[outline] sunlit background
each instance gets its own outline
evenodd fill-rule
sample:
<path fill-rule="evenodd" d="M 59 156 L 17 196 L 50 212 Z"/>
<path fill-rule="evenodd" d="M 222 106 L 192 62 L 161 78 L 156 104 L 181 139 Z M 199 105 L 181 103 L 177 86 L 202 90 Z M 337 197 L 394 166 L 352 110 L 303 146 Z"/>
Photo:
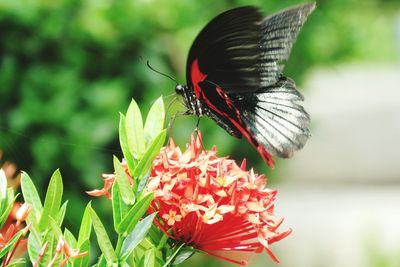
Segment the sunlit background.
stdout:
<path fill-rule="evenodd" d="M 276 213 L 286 218 L 284 227 L 292 227 L 294 234 L 272 247 L 281 261 L 280 267 L 340 267 L 344 266 L 379 267 L 400 267 L 400 115 L 400 0 L 321 0 L 300 33 L 284 72 L 295 80 L 306 99 L 305 105 L 312 118 L 312 136 L 305 148 L 289 160 L 278 160 L 276 168 L 272 173 L 246 141 L 234 139 L 208 119 L 202 119 L 200 125 L 207 148 L 216 143 L 220 155 L 228 154 L 237 159 L 245 157 L 258 172 L 267 174 L 271 186 L 279 190 Z M 28 172 L 35 182 L 45 188 L 52 172 L 57 168 L 61 169 L 66 189 L 65 198 L 69 200 L 66 223 L 73 232 L 78 232 L 71 223 L 80 219 L 88 198 L 83 191 L 101 187 L 101 173 L 112 171 L 112 154 L 122 157 L 117 138 L 119 112 L 125 111 L 133 96 L 145 112 L 159 95 L 164 95 L 166 105 L 173 99 L 175 83 L 149 70 L 145 64 L 147 60 L 157 69 L 173 76 L 185 84 L 185 67 L 187 52 L 196 35 L 209 20 L 224 10 L 241 5 L 257 5 L 267 14 L 300 2 L 276 0 L 221 1 L 147 0 L 59 0 L 0 0 L 0 148 L 4 153 L 4 159 L 14 161 L 19 168 Z M 180 117 L 176 119 L 171 134 L 180 145 L 184 145 L 196 124 L 196 117 Z M 183 266 L 233 266 L 204 256 L 195 256 Z M 265 254 L 253 257 L 250 266 L 277 266 Z M 111 219 L 110 204 L 105 200 L 96 200 L 95 204 Z M 185 109 L 177 101 L 169 110 L 170 115 Z"/>

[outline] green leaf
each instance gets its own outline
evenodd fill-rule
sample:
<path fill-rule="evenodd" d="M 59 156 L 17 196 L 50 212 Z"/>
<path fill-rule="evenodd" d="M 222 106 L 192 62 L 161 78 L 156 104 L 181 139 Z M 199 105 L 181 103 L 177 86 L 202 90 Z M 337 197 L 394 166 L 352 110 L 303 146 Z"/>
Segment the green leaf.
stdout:
<path fill-rule="evenodd" d="M 109 267 L 109 265 L 108 265 L 106 260 L 103 254 L 102 254 L 99 259 L 98 263 L 95 265 L 98 267 Z"/>
<path fill-rule="evenodd" d="M 23 230 L 20 230 L 10 239 L 0 251 L 0 259 L 4 257 L 9 250 L 13 248 L 14 245 L 18 240 L 21 237 Z"/>
<path fill-rule="evenodd" d="M 125 125 L 129 149 L 134 158 L 137 159 L 141 157 L 145 150 L 145 142 L 143 130 L 143 125 L 141 113 L 139 108 L 135 101 L 132 99 L 131 103 L 129 106 L 126 116 L 126 121 Z"/>
<path fill-rule="evenodd" d="M 113 184 L 112 189 L 112 201 L 113 213 L 114 225 L 114 229 L 118 232 L 119 225 L 122 220 L 125 216 L 128 210 L 128 207 L 122 199 L 119 189 L 119 188 L 117 184 Z"/>
<path fill-rule="evenodd" d="M 144 128 L 144 135 L 146 142 L 146 147 L 147 147 L 154 142 L 153 141 L 159 134 L 162 130 L 164 125 L 165 114 L 163 101 L 161 96 L 154 103 L 150 109 L 148 114 L 146 120 Z"/>
<path fill-rule="evenodd" d="M 122 233 L 125 236 L 132 231 L 139 220 L 145 213 L 147 209 L 153 198 L 154 195 L 155 194 L 151 193 L 146 195 L 137 202 L 128 212 L 122 221 L 119 225 L 118 229 L 118 233 Z"/>
<path fill-rule="evenodd" d="M 12 188 L 7 188 L 6 193 L 6 197 L 4 202 L 3 200 L 4 208 L 5 209 L 0 215 L 0 229 L 2 228 L 8 217 L 13 207 L 15 200 L 17 197 L 18 196 L 14 196 L 14 192 Z"/>
<path fill-rule="evenodd" d="M 139 263 L 139 267 L 144 267 L 155 266 L 155 253 L 154 249 L 150 249 L 149 251 L 148 249 L 142 257 Z"/>
<path fill-rule="evenodd" d="M 0 169 L 0 212 L 3 212 L 3 209 L 6 209 L 7 205 L 6 201 L 7 195 L 7 179 L 5 174 L 3 170 L 4 169 Z"/>
<path fill-rule="evenodd" d="M 64 236 L 65 240 L 70 247 L 75 248 L 77 247 L 77 241 L 73 234 L 66 228 L 64 230 Z"/>
<path fill-rule="evenodd" d="M 149 173 L 145 174 L 147 175 L 142 175 L 144 176 L 140 179 L 139 184 L 136 191 L 136 195 L 140 195 L 142 193 L 146 186 L 149 179 Z"/>
<path fill-rule="evenodd" d="M 40 262 L 40 266 L 47 266 L 50 262 L 54 256 L 59 239 L 62 234 L 61 230 L 53 218 L 49 218 L 49 225 L 46 230 L 43 240 L 48 242 L 48 245 L 42 258 Z M 58 258 L 55 263 L 54 266 L 58 266 L 61 261 L 61 258 Z"/>
<path fill-rule="evenodd" d="M 57 217 L 55 218 L 57 218 L 57 222 L 60 227 L 61 227 L 62 223 L 64 219 L 68 203 L 68 200 L 64 202 L 60 209 Z"/>
<path fill-rule="evenodd" d="M 97 238 L 100 249 L 104 255 L 107 261 L 107 264 L 111 264 L 116 263 L 118 262 L 117 257 L 111 242 L 107 233 L 100 219 L 94 210 L 90 207 L 92 221 L 93 225 Z"/>
<path fill-rule="evenodd" d="M 159 230 L 157 226 L 156 228 L 155 226 L 156 230 L 160 231 L 162 235 L 158 243 L 157 242 L 157 247 L 158 249 L 162 249 L 166 244 L 169 238 L 168 237 L 165 233 Z"/>
<path fill-rule="evenodd" d="M 118 185 L 123 201 L 127 204 L 130 205 L 134 204 L 135 200 L 135 196 L 133 192 L 132 186 L 130 184 L 128 180 L 128 177 L 126 173 L 118 159 L 114 155 L 113 160 L 116 176 L 116 181 Z"/>
<path fill-rule="evenodd" d="M 123 258 L 128 256 L 145 237 L 152 224 L 153 221 L 157 213 L 152 213 L 152 214 L 146 217 L 138 223 L 131 233 L 127 236 L 123 243 L 121 253 L 121 255 Z"/>
<path fill-rule="evenodd" d="M 28 238 L 28 252 L 31 263 L 32 263 L 33 266 L 38 257 L 41 249 L 40 242 L 37 240 L 35 235 L 30 234 Z"/>
<path fill-rule="evenodd" d="M 129 173 L 132 173 L 136 166 L 136 162 L 131 153 L 129 149 L 128 139 L 126 131 L 126 121 L 125 116 L 121 113 L 120 112 L 119 131 L 119 139 L 121 148 L 128 167 Z"/>
<path fill-rule="evenodd" d="M 58 217 L 58 213 L 60 208 L 63 191 L 63 187 L 61 175 L 59 170 L 57 169 L 53 174 L 50 180 L 46 195 L 43 209 L 41 218 L 39 223 L 39 227 L 43 232 L 48 224 L 50 216 L 51 217 L 56 219 Z"/>
<path fill-rule="evenodd" d="M 82 253 L 88 251 L 89 253 L 86 255 L 82 257 L 78 258 L 74 260 L 73 265 L 75 267 L 84 267 L 89 266 L 90 249 L 90 240 L 85 240 L 79 247 L 79 253 Z"/>
<path fill-rule="evenodd" d="M 24 172 L 22 172 L 21 181 L 21 186 L 24 199 L 26 203 L 31 204 L 32 208 L 30 213 L 33 215 L 28 216 L 33 219 L 33 222 L 38 223 L 43 210 L 42 204 L 35 186 L 32 181 L 28 174 Z"/>
<path fill-rule="evenodd" d="M 79 248 L 85 241 L 90 239 L 90 237 L 92 226 L 92 221 L 90 211 L 91 207 L 91 203 L 88 203 L 88 204 L 85 209 L 80 227 L 78 238 L 78 244 Z"/>
<path fill-rule="evenodd" d="M 18 259 L 13 259 L 7 266 L 7 267 L 18 266 L 26 266 L 26 260 L 22 258 L 16 258 Z"/>
<path fill-rule="evenodd" d="M 60 237 L 63 237 L 63 233 L 62 233 L 61 229 L 56 220 L 51 217 L 49 219 L 49 225 L 52 227 L 47 227 L 46 232 L 46 234 L 48 234 L 52 231 L 53 234 L 57 240 L 58 243 Z"/>
<path fill-rule="evenodd" d="M 153 143 L 151 145 L 147 150 L 139 162 L 135 170 L 134 169 L 133 177 L 141 177 L 148 172 L 151 166 L 154 159 L 159 153 L 159 152 L 165 141 L 166 135 L 166 130 L 163 130 L 155 139 Z"/>
<path fill-rule="evenodd" d="M 168 267 L 171 262 L 179 252 L 182 248 L 184 245 L 185 244 L 181 244 L 175 251 L 168 259 L 166 263 L 162 266 L 164 267 Z"/>
<path fill-rule="evenodd" d="M 190 248 L 186 248 L 186 247 L 179 251 L 179 252 L 174 259 L 172 265 L 178 265 L 182 263 L 188 259 L 194 254 L 196 250 Z"/>

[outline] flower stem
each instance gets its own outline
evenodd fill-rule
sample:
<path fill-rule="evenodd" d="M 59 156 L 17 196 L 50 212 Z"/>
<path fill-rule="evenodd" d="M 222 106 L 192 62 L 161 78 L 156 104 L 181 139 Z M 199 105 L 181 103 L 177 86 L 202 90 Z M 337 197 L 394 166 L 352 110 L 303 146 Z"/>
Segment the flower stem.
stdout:
<path fill-rule="evenodd" d="M 120 236 L 119 234 L 118 239 L 115 251 L 117 255 L 120 255 L 121 250 L 123 241 L 121 235 Z"/>

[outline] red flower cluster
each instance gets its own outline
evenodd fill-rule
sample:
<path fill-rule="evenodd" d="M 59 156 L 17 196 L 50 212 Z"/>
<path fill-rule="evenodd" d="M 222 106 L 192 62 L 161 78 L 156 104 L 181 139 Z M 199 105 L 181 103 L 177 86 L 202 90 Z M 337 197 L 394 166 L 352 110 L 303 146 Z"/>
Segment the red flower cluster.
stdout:
<path fill-rule="evenodd" d="M 158 211 L 160 218 L 156 222 L 160 229 L 173 239 L 222 259 L 244 265 L 248 262 L 244 260 L 222 255 L 226 252 L 232 251 L 247 252 L 261 252 L 265 250 L 275 262 L 279 261 L 270 250 L 269 245 L 289 235 L 291 229 L 278 233 L 277 229 L 284 220 L 275 217 L 273 213 L 276 190 L 266 188 L 266 182 L 264 176 L 255 174 L 253 170 L 246 171 L 246 164 L 244 160 L 240 167 L 233 160 L 226 157 L 221 158 L 217 157 L 215 147 L 211 150 L 204 150 L 200 133 L 195 138 L 192 134 L 191 143 L 183 154 L 178 146 L 177 148 L 171 138 L 168 146 L 164 147 L 154 161 L 146 191 L 156 193 L 151 206 L 151 211 Z"/>

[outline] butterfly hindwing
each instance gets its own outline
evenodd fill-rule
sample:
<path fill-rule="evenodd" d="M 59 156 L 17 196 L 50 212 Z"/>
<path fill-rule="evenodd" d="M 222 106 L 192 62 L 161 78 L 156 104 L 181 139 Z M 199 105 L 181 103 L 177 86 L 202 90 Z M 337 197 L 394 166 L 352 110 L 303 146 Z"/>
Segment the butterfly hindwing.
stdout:
<path fill-rule="evenodd" d="M 310 135 L 309 129 L 310 117 L 303 107 L 299 104 L 303 99 L 302 95 L 297 91 L 294 82 L 290 79 L 282 76 L 276 84 L 263 88 L 254 93 L 235 94 L 230 96 L 235 104 L 241 115 L 242 120 L 254 138 L 265 147 L 268 152 L 273 155 L 285 158 L 292 156 L 293 152 L 302 148 Z"/>
<path fill-rule="evenodd" d="M 236 95 L 229 96 L 223 89 L 212 83 L 207 81 L 199 82 L 199 86 L 201 90 L 200 98 L 204 101 L 207 107 L 205 107 L 205 113 L 219 125 L 232 135 L 238 137 L 245 137 L 251 145 L 258 151 L 264 160 L 269 166 L 273 167 L 274 163 L 270 154 L 265 149 L 265 144 L 257 140 L 251 130 L 243 119 L 243 115 L 250 114 L 251 110 L 249 106 L 245 102 L 241 102 L 241 105 L 238 105 L 237 101 L 243 101 Z M 251 115 L 256 115 L 256 113 L 252 111 Z M 246 99 L 250 101 L 250 98 Z M 236 108 L 240 107 L 240 109 Z"/>

